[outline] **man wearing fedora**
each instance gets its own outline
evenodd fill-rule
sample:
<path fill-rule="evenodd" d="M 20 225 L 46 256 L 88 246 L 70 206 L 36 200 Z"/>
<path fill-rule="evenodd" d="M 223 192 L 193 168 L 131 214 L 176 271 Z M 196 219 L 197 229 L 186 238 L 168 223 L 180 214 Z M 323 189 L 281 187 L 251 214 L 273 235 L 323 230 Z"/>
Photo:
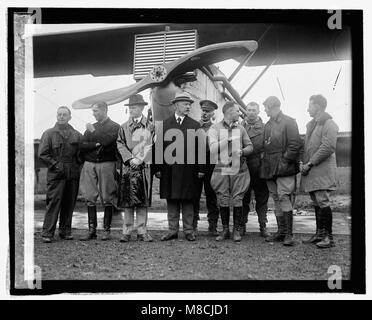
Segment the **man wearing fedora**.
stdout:
<path fill-rule="evenodd" d="M 148 104 L 139 93 L 129 97 L 129 103 L 124 105 L 129 107 L 130 119 L 120 126 L 117 141 L 117 148 L 120 154 L 122 161 L 122 167 L 120 181 L 121 185 L 118 204 L 118 208 L 124 208 L 124 215 L 123 234 L 119 242 L 128 242 L 134 229 L 134 211 L 136 211 L 137 228 L 137 240 L 141 241 L 150 242 L 154 239 L 147 233 L 146 224 L 147 224 L 148 212 L 147 208 L 150 204 L 150 168 L 154 131 L 154 127 L 142 113 L 145 105 Z"/>
<path fill-rule="evenodd" d="M 187 92 L 178 92 L 172 102 L 176 112 L 163 122 L 163 132 L 156 134 L 157 138 L 156 143 L 162 142 L 161 152 L 163 150 L 161 164 L 155 156 L 156 166 L 156 177 L 160 178 L 160 197 L 167 200 L 168 221 L 169 229 L 168 233 L 163 236 L 160 240 L 165 241 L 178 238 L 180 211 L 182 209 L 183 230 L 187 241 L 195 241 L 195 236 L 193 230 L 193 201 L 195 197 L 197 180 L 204 176 L 205 164 L 198 164 L 197 154 L 198 144 L 196 133 L 200 128 L 200 123 L 189 117 L 191 105 L 194 101 Z M 191 161 L 189 160 L 190 155 L 195 158 Z"/>
<path fill-rule="evenodd" d="M 204 189 L 208 214 L 207 216 L 209 225 L 208 230 L 210 234 L 214 236 L 218 236 L 217 227 L 219 212 L 217 204 L 217 198 L 215 193 L 210 184 L 210 182 L 214 167 L 210 160 L 210 156 L 208 144 L 208 137 L 206 137 L 206 172 L 203 178 L 198 180 L 196 188 L 197 192 L 196 196 L 194 200 L 194 215 L 193 226 L 195 233 L 197 230 L 197 224 L 199 219 L 200 201 L 202 190 L 204 184 Z M 212 101 L 208 100 L 203 100 L 199 103 L 202 111 L 200 123 L 201 128 L 207 133 L 212 125 L 212 120 L 215 115 L 215 110 L 219 108 L 216 103 Z"/>
<path fill-rule="evenodd" d="M 116 141 L 120 125 L 110 119 L 107 114 L 108 108 L 107 104 L 103 100 L 92 105 L 92 112 L 97 122 L 93 124 L 89 123 L 86 124 L 86 130 L 83 137 L 81 147 L 82 154 L 85 161 L 82 171 L 81 184 L 82 192 L 87 204 L 88 210 L 88 219 L 89 231 L 86 237 L 80 240 L 87 240 L 96 239 L 97 216 L 96 203 L 99 196 L 104 207 L 104 222 L 103 220 L 104 234 L 101 240 L 108 240 L 110 237 L 110 230 L 113 211 L 117 200 L 117 190 L 115 176 L 116 170 L 117 152 Z"/>

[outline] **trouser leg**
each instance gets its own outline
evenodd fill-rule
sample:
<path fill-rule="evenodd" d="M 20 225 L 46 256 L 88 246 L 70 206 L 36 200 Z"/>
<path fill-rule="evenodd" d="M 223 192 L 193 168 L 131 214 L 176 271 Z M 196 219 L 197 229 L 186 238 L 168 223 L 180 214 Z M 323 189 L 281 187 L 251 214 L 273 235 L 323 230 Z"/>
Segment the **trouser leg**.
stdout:
<path fill-rule="evenodd" d="M 180 209 L 180 202 L 176 200 L 167 199 L 167 208 L 168 226 L 171 233 L 178 233 L 179 229 Z"/>
<path fill-rule="evenodd" d="M 193 233 L 193 206 L 192 201 L 188 201 L 184 200 L 182 202 L 181 200 L 182 208 L 182 212 L 183 230 L 186 235 L 187 234 Z"/>
<path fill-rule="evenodd" d="M 247 170 L 241 172 L 234 176 L 230 176 L 230 189 L 231 195 L 233 202 L 233 206 L 236 207 L 242 207 L 243 205 L 243 198 L 249 187 L 250 181 L 250 175 L 248 169 L 245 169 Z"/>
<path fill-rule="evenodd" d="M 124 211 L 124 217 L 123 230 L 123 234 L 126 235 L 130 235 L 132 232 L 134 228 L 134 207 L 129 207 L 131 208 L 125 208 Z"/>
<path fill-rule="evenodd" d="M 256 210 L 258 218 L 259 225 L 262 226 L 266 226 L 267 220 L 268 201 L 269 197 L 269 191 L 267 187 L 266 181 L 262 179 L 256 178 L 253 184 L 254 193 L 255 193 Z"/>
<path fill-rule="evenodd" d="M 251 183 L 250 186 L 247 191 L 244 195 L 243 200 L 243 206 L 242 221 L 242 225 L 243 229 L 244 227 L 248 221 L 248 217 L 250 209 L 249 205 L 251 201 L 251 191 L 252 193 Z"/>
<path fill-rule="evenodd" d="M 209 224 L 209 225 L 212 229 L 216 229 L 218 221 L 219 212 L 216 193 L 214 191 L 212 187 L 210 182 L 213 171 L 213 167 L 209 167 L 207 171 L 206 175 L 204 179 L 204 187 L 208 212 L 208 216 L 207 216 Z"/>
<path fill-rule="evenodd" d="M 117 186 L 115 176 L 116 167 L 116 163 L 112 161 L 103 162 L 96 165 L 97 169 L 99 189 L 101 194 L 101 198 L 104 206 L 112 205 L 113 207 L 117 202 Z"/>
<path fill-rule="evenodd" d="M 46 206 L 46 211 L 44 219 L 42 235 L 44 237 L 53 237 L 55 231 L 59 213 L 61 208 L 61 204 L 63 196 L 66 180 L 52 180 L 47 183 Z"/>
<path fill-rule="evenodd" d="M 79 185 L 79 180 L 67 180 L 65 186 L 62 200 L 60 216 L 59 223 L 59 233 L 62 235 L 67 235 L 67 236 L 71 235 L 72 217 L 75 206 L 78 193 Z"/>
<path fill-rule="evenodd" d="M 192 221 L 193 229 L 196 230 L 197 228 L 197 224 L 199 219 L 200 221 L 199 211 L 200 213 L 200 204 L 201 196 L 203 185 L 203 179 L 198 179 L 196 185 L 195 184 L 196 191 L 196 195 L 194 199 L 193 200 L 193 223 Z"/>
<path fill-rule="evenodd" d="M 285 236 L 285 223 L 282 209 L 281 208 L 278 194 L 276 180 L 268 180 L 266 181 L 269 192 L 273 199 L 274 203 L 274 210 L 277 223 L 277 232 L 266 238 L 265 241 L 271 242 L 282 241 L 284 240 Z"/>
<path fill-rule="evenodd" d="M 148 208 L 146 207 L 137 207 L 136 210 L 137 228 L 137 230 L 138 234 L 143 235 L 147 233 L 147 228 L 146 228 L 148 216 Z"/>
<path fill-rule="evenodd" d="M 95 206 L 99 195 L 98 184 L 98 177 L 95 163 L 86 161 L 84 164 L 81 174 L 81 184 L 80 182 L 82 194 L 88 206 Z"/>
<path fill-rule="evenodd" d="M 268 205 L 269 191 L 267 187 L 266 181 L 257 177 L 255 177 L 253 183 L 253 190 L 254 188 L 256 207 L 256 211 L 258 219 L 260 231 L 261 236 L 266 238 L 270 235 L 267 230 L 266 226 L 267 222 L 267 215 Z"/>

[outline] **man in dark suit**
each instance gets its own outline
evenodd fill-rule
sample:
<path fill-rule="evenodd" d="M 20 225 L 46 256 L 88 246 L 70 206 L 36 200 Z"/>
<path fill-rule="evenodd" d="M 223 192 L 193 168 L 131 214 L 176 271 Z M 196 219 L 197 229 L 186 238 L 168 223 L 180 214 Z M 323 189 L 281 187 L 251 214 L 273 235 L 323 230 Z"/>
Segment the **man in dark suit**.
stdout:
<path fill-rule="evenodd" d="M 176 112 L 163 122 L 163 128 L 162 132 L 157 131 L 156 140 L 159 146 L 154 148 L 157 155 L 155 157 L 156 176 L 160 179 L 160 198 L 167 200 L 167 205 L 169 232 L 160 239 L 164 241 L 178 238 L 180 210 L 182 209 L 183 230 L 185 234 L 186 239 L 190 241 L 195 241 L 195 237 L 193 229 L 193 200 L 195 197 L 197 180 L 204 177 L 205 164 L 198 164 L 198 134 L 200 139 L 205 138 L 204 132 L 200 127 L 199 123 L 188 116 L 193 100 L 187 92 L 179 92 L 172 101 Z M 201 140 L 200 147 L 202 148 L 205 142 Z M 160 164 L 158 155 L 162 152 Z M 163 144 L 162 148 L 159 143 Z"/>

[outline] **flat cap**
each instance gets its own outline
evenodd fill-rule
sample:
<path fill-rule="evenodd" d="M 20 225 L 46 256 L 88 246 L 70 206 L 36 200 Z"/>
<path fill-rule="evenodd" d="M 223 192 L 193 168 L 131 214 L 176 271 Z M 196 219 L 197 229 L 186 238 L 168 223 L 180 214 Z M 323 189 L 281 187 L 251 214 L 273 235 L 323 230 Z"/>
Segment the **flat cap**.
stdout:
<path fill-rule="evenodd" d="M 218 109 L 218 107 L 216 103 L 210 100 L 204 99 L 206 100 L 201 100 L 199 103 L 201 107 L 202 110 L 209 112 L 213 111 L 217 109 Z"/>

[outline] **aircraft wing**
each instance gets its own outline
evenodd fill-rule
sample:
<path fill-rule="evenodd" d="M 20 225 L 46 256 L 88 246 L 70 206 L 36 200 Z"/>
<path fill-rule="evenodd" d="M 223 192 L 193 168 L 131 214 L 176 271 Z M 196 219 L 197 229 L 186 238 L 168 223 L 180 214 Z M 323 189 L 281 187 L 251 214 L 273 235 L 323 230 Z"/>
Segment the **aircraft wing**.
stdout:
<path fill-rule="evenodd" d="M 330 30 L 326 24 L 270 24 L 266 23 L 192 24 L 160 24 L 137 25 L 98 30 L 52 34 L 37 35 L 33 37 L 34 61 L 34 78 L 90 74 L 97 76 L 133 74 L 134 38 L 136 34 L 150 33 L 164 31 L 165 26 L 169 26 L 171 31 L 197 29 L 199 48 L 217 43 L 250 39 L 258 41 L 267 30 L 271 26 L 264 38 L 259 43 L 259 48 L 248 64 L 251 66 L 268 65 L 276 58 L 276 64 L 286 64 L 342 60 L 351 59 L 351 35 L 350 28 L 345 24 L 341 30 Z"/>

